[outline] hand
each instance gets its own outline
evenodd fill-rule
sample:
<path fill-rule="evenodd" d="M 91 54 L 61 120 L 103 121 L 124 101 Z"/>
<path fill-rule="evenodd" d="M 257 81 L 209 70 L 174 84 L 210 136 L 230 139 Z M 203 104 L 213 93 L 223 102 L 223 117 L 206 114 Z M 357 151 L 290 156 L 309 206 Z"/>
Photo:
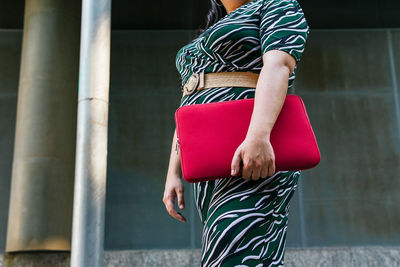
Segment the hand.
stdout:
<path fill-rule="evenodd" d="M 267 178 L 268 176 L 272 176 L 275 172 L 275 157 L 272 145 L 271 144 L 269 138 L 251 137 L 246 137 L 244 141 L 239 145 L 234 154 L 231 165 L 232 172 L 232 176 L 236 176 L 239 172 L 241 165 L 241 160 L 243 163 L 242 177 L 246 180 L 250 178 L 254 180 L 258 180 L 260 178 Z"/>
<path fill-rule="evenodd" d="M 183 184 L 179 175 L 173 174 L 171 174 L 167 176 L 164 193 L 163 199 L 166 209 L 170 215 L 174 218 L 183 222 L 186 222 L 186 218 L 179 212 L 176 211 L 174 207 L 175 199 L 177 196 L 178 200 L 178 205 L 181 210 L 184 209 L 185 205 L 184 198 L 184 189 Z"/>

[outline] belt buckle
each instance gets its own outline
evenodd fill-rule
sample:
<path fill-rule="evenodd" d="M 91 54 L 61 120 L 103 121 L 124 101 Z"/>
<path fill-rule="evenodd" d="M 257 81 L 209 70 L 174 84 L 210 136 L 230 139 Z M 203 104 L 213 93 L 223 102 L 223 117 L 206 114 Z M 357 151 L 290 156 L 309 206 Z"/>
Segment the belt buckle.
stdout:
<path fill-rule="evenodd" d="M 185 84 L 183 88 L 185 96 L 186 95 L 190 95 L 200 86 L 202 89 L 204 86 L 204 72 L 200 72 L 200 74 L 198 73 L 193 73 L 189 78 Z"/>

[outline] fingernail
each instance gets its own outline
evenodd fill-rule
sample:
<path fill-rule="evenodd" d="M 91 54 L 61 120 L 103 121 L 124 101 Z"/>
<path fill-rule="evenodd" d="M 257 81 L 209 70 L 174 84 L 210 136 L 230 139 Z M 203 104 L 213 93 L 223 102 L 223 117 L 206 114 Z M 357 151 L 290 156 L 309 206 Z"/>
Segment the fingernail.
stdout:
<path fill-rule="evenodd" d="M 235 169 L 232 169 L 231 172 L 232 175 L 235 174 Z"/>
<path fill-rule="evenodd" d="M 183 205 L 178 206 L 181 208 L 179 209 L 183 209 Z"/>

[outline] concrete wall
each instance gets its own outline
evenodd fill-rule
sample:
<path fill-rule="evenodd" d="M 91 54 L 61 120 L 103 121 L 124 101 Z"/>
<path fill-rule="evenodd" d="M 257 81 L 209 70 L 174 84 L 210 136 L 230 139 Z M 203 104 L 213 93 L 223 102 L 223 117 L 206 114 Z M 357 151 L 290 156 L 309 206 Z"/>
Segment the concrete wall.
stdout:
<path fill-rule="evenodd" d="M 300 239 L 302 246 L 363 245 L 398 245 L 400 241 L 400 197 L 398 193 L 400 186 L 400 132 L 399 93 L 398 82 L 400 62 L 399 30 L 365 30 L 361 31 L 347 30 L 338 31 L 314 31 L 311 36 L 300 69 L 295 91 L 304 99 L 320 145 L 322 157 L 321 164 L 315 169 L 305 172 L 302 178 L 299 197 L 300 210 L 298 230 L 292 227 L 291 231 L 303 233 Z"/>
<path fill-rule="evenodd" d="M 400 244 L 400 196 L 397 192 L 400 185 L 400 118 L 398 78 L 400 74 L 400 29 L 382 30 L 312 30 L 300 65 L 294 91 L 303 98 L 320 147 L 322 157 L 321 162 L 316 168 L 303 171 L 298 189 L 291 204 L 287 247 L 379 245 L 387 246 Z M 159 249 L 200 248 L 201 227 L 197 212 L 193 205 L 190 185 L 185 184 L 185 195 L 187 207 L 183 213 L 189 220 L 185 224 L 170 218 L 161 202 L 167 168 L 174 125 L 174 112 L 180 101 L 179 75 L 175 67 L 175 56 L 180 47 L 191 41 L 193 32 L 180 30 L 154 31 L 133 31 L 113 31 L 112 36 L 110 110 L 105 246 L 105 250 Z M 19 66 L 22 31 L 1 30 L 0 35 L 0 177 L 0 251 L 4 251 L 15 124 Z"/>

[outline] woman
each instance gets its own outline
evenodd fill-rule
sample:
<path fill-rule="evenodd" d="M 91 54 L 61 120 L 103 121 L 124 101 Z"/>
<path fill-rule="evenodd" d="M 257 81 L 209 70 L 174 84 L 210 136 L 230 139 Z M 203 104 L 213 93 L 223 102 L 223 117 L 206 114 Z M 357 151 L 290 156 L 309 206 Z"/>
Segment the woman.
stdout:
<path fill-rule="evenodd" d="M 182 78 L 182 87 L 193 73 L 205 72 L 246 71 L 259 73 L 257 88 L 229 87 L 221 87 L 207 88 L 182 97 L 180 106 L 194 104 L 249 98 L 255 98 L 253 113 L 246 137 L 237 149 L 232 159 L 232 173 L 231 177 L 193 184 L 195 202 L 203 225 L 201 259 L 201 266 L 283 266 L 288 218 L 289 203 L 297 186 L 300 171 L 275 171 L 274 152 L 270 142 L 270 134 L 285 99 L 287 91 L 293 84 L 296 71 L 296 65 L 300 60 L 309 31 L 302 9 L 296 0 L 211 0 L 211 9 L 208 15 L 208 24 L 195 39 L 179 50 L 176 56 L 176 66 Z M 184 209 L 183 186 L 180 176 L 180 160 L 176 145 L 176 130 L 172 142 L 170 159 L 163 200 L 169 215 L 183 222 L 187 221 L 182 214 L 174 209 L 174 202 L 177 197 L 179 209 Z M 237 175 L 242 167 L 242 175 Z"/>

